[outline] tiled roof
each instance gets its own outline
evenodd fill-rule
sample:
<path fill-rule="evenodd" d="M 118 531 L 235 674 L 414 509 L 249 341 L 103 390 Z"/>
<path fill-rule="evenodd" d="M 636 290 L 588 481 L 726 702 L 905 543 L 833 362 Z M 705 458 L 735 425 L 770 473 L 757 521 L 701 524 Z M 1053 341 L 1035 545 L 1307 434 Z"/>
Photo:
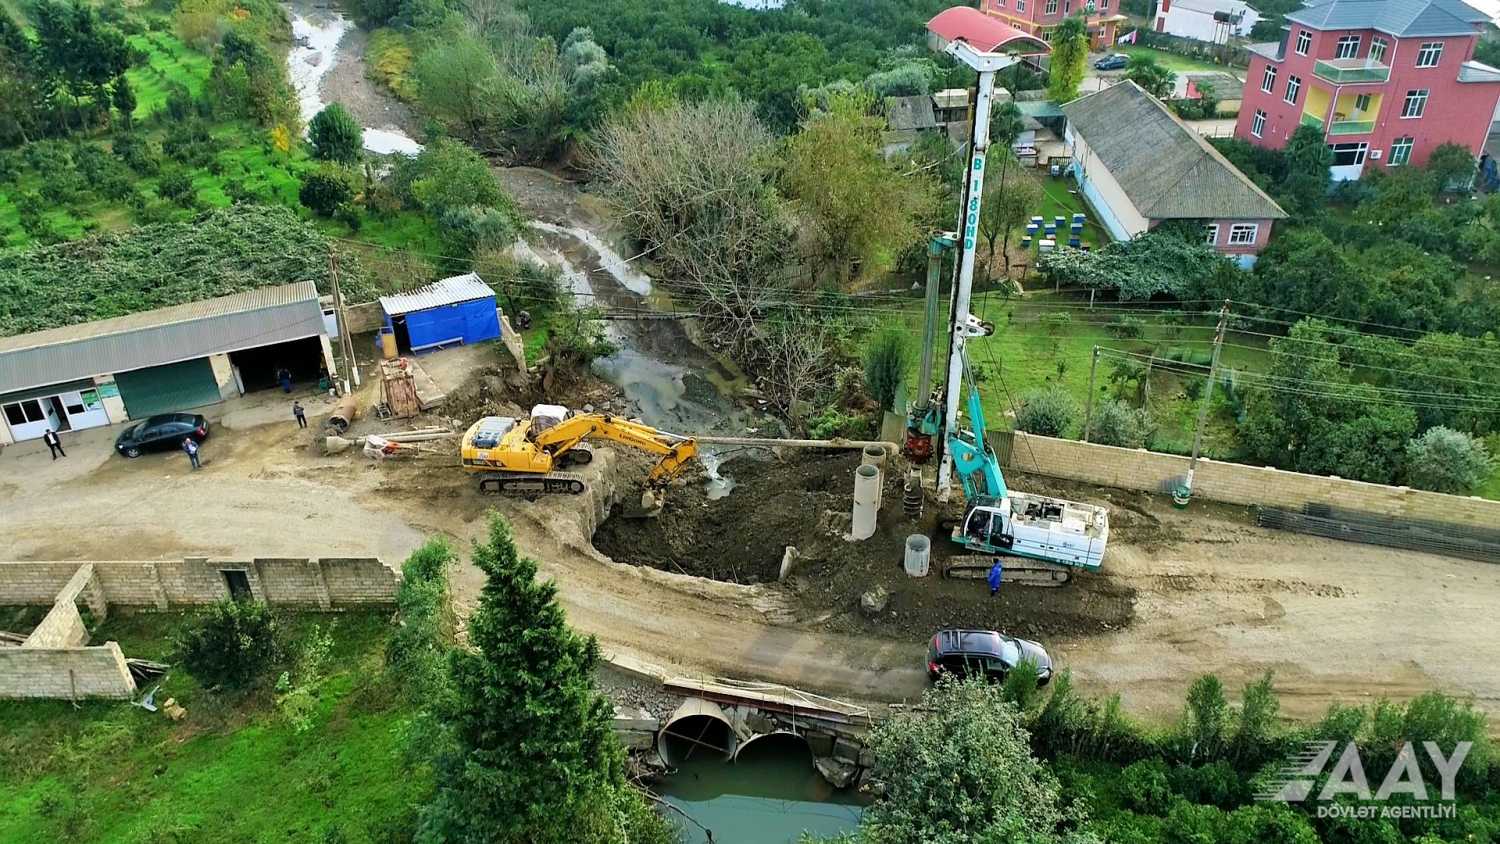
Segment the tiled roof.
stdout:
<path fill-rule="evenodd" d="M 1321 0 L 1287 14 L 1285 18 L 1317 30 L 1374 29 L 1399 37 L 1468 35 L 1476 32 L 1476 25 L 1489 21 L 1487 16 L 1459 0 Z"/>
<path fill-rule="evenodd" d="M 1278 219 L 1288 216 L 1269 196 L 1159 102 L 1129 80 L 1063 105 L 1071 128 L 1108 170 L 1137 209 L 1149 219 Z"/>

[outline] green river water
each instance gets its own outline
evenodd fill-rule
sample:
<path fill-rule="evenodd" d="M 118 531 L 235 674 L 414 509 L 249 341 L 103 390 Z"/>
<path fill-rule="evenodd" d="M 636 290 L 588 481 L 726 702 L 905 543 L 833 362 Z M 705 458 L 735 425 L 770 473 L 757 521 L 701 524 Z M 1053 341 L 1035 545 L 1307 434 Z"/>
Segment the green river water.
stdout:
<path fill-rule="evenodd" d="M 664 798 L 711 832 L 713 844 L 794 844 L 804 831 L 824 836 L 856 828 L 863 807 L 855 792 L 834 790 L 813 768 L 810 755 L 787 748 L 775 748 L 733 763 L 716 760 L 692 760 L 680 766 L 676 773 L 657 787 Z M 702 828 L 682 820 L 676 812 L 670 813 L 682 826 L 687 844 L 703 844 L 710 840 Z"/>

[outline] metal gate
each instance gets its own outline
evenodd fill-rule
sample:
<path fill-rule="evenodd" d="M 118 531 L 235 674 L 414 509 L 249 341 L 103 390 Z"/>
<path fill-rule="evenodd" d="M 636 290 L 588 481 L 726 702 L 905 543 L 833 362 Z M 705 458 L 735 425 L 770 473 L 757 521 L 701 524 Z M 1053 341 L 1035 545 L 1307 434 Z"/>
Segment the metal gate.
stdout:
<path fill-rule="evenodd" d="M 219 402 L 222 398 L 208 358 L 192 360 L 115 374 L 115 381 L 129 417 L 133 419 L 142 419 L 153 415 L 180 411 L 199 406 Z"/>

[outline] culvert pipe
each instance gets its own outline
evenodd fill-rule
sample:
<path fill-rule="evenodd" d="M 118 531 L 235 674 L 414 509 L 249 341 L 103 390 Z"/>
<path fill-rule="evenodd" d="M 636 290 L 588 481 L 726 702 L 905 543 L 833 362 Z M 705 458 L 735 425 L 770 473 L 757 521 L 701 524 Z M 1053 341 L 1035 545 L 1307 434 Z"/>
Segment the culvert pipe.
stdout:
<path fill-rule="evenodd" d="M 727 761 L 734 757 L 738 740 L 729 718 L 718 704 L 696 697 L 684 700 L 662 728 L 657 744 L 659 753 L 666 764 L 675 767 L 695 757 L 701 758 L 705 753 L 714 758 Z"/>
<path fill-rule="evenodd" d="M 737 763 L 746 753 L 773 752 L 776 746 L 800 748 L 800 751 L 806 753 L 810 765 L 813 754 L 810 746 L 805 736 L 789 730 L 778 729 L 771 732 L 756 734 L 739 744 L 733 754 L 733 760 Z"/>
<path fill-rule="evenodd" d="M 893 442 L 857 440 L 848 440 L 840 438 L 828 439 L 803 439 L 740 437 L 709 435 L 695 435 L 691 437 L 699 444 L 749 446 L 758 446 L 770 448 L 808 448 L 860 450 L 868 448 L 879 448 L 890 456 L 899 453 L 901 446 Z"/>
<path fill-rule="evenodd" d="M 862 464 L 855 469 L 851 529 L 851 537 L 856 540 L 867 539 L 874 534 L 876 527 L 881 481 L 881 471 L 876 465 Z"/>
<path fill-rule="evenodd" d="M 861 454 L 861 465 L 875 465 L 883 474 L 886 470 L 886 459 L 888 453 L 884 447 L 872 445 L 862 447 Z M 877 494 L 876 505 L 877 509 L 883 506 L 883 483 L 877 487 Z"/>
<path fill-rule="evenodd" d="M 931 541 L 929 537 L 919 534 L 907 536 L 905 543 L 904 567 L 907 575 L 913 577 L 925 577 L 929 571 Z"/>

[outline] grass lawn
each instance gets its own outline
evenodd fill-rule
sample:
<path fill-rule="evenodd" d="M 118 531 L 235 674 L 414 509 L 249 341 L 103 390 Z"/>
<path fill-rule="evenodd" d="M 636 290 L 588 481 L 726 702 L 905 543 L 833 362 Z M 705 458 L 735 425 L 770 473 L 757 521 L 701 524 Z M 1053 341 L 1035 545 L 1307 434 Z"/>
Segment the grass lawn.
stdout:
<path fill-rule="evenodd" d="M 970 342 L 970 363 L 979 384 L 989 427 L 999 431 L 1013 428 L 1014 410 L 1027 392 L 1059 384 L 1073 399 L 1078 412 L 1069 435 L 1076 436 L 1081 431 L 1083 408 L 1087 397 L 1090 365 L 1094 347 L 1177 356 L 1206 362 L 1213 334 L 1212 322 L 1182 325 L 1164 323 L 1151 314 L 1140 317 L 1146 323 L 1139 338 L 1119 338 L 1106 326 L 1116 318 L 1114 312 L 1079 310 L 1086 300 L 1041 291 L 1020 299 L 1003 299 L 994 293 L 976 293 L 972 310 L 976 315 L 997 325 L 995 335 Z M 1152 379 L 1148 410 L 1158 429 L 1152 445 L 1157 450 L 1183 452 L 1190 450 L 1198 403 L 1189 392 L 1188 382 L 1202 380 L 1157 369 Z M 1234 418 L 1220 395 L 1205 434 L 1205 454 L 1228 457 L 1235 449 Z M 1264 364 L 1264 352 L 1226 347 L 1222 358 L 1226 367 L 1257 368 Z M 1117 359 L 1101 355 L 1096 374 L 1097 401 L 1115 397 L 1116 391 L 1109 378 Z M 919 339 L 923 318 L 921 302 L 912 302 L 894 322 Z M 945 352 L 939 352 L 936 382 L 943 381 Z M 907 384 L 916 382 L 917 356 L 914 351 Z M 1065 322 L 1048 322 L 1045 314 L 1068 314 Z M 1240 337 L 1231 341 L 1251 347 L 1250 338 Z"/>
<path fill-rule="evenodd" d="M 138 120 L 147 118 L 164 107 L 170 90 L 175 86 L 184 86 L 195 98 L 201 95 L 212 68 L 211 60 L 206 56 L 190 48 L 175 36 L 164 32 L 150 32 L 127 37 L 129 44 L 147 56 L 147 65 L 132 67 L 125 74 L 138 101 L 132 116 Z"/>
<path fill-rule="evenodd" d="M 1191 72 L 1232 72 L 1236 69 L 1232 66 L 1218 64 L 1144 46 L 1129 45 L 1115 48 L 1118 52 L 1122 52 L 1134 59 L 1144 57 L 1151 57 L 1160 65 L 1176 73 Z"/>
<path fill-rule="evenodd" d="M 1087 206 L 1081 194 L 1077 192 L 1077 184 L 1069 175 L 1058 177 L 1045 176 L 1041 179 L 1044 195 L 1041 209 L 1035 213 L 1048 221 L 1059 215 L 1071 220 L 1074 213 L 1085 213 L 1086 219 L 1081 238 L 1083 244 L 1092 248 L 1097 248 L 1110 242 L 1109 235 Z M 1059 231 L 1059 240 L 1065 243 L 1065 235 Z"/>
<path fill-rule="evenodd" d="M 322 686 L 312 728 L 299 734 L 277 711 L 269 688 L 234 695 L 205 692 L 183 669 L 174 669 L 158 694 L 158 703 L 170 695 L 186 708 L 189 716 L 179 724 L 126 703 L 90 702 L 76 710 L 66 701 L 0 702 L 0 842 L 73 841 L 394 841 L 411 828 L 413 807 L 430 783 L 403 767 L 396 754 L 397 734 L 408 714 L 399 707 L 380 667 L 389 613 L 290 616 L 286 625 L 293 643 L 315 625 L 332 626 L 335 642 L 329 677 Z M 94 641 L 117 640 L 129 657 L 167 658 L 170 631 L 183 620 L 177 615 L 112 616 L 96 634 Z"/>

